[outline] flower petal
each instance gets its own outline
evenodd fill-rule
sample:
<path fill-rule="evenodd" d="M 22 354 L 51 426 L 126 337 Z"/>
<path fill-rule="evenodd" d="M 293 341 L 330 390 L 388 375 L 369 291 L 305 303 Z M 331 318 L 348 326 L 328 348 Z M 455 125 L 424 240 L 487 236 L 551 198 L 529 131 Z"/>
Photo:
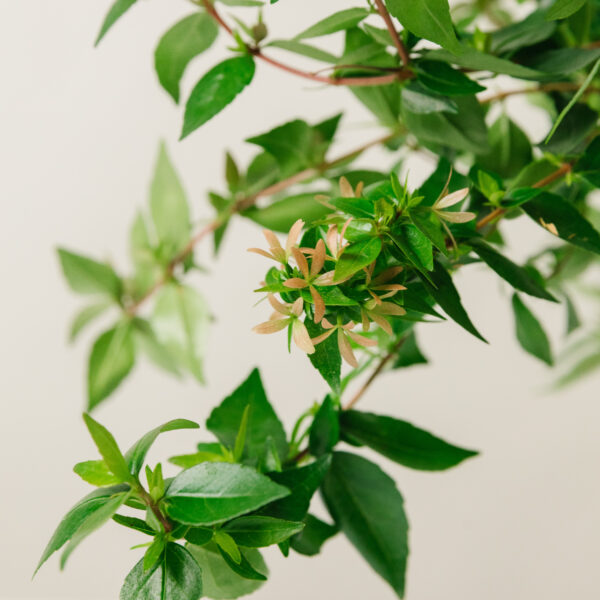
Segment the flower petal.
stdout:
<path fill-rule="evenodd" d="M 282 247 L 275 233 L 270 230 L 264 228 L 263 233 L 263 234 L 267 241 L 271 249 L 276 248 L 282 248 Z"/>
<path fill-rule="evenodd" d="M 301 289 L 305 288 L 309 285 L 308 284 L 305 280 L 298 278 L 291 278 L 283 282 L 283 285 L 289 288 L 296 289 Z"/>
<path fill-rule="evenodd" d="M 378 325 L 387 333 L 392 336 L 393 331 L 391 326 L 389 322 L 388 322 L 386 318 L 373 312 L 369 312 L 369 315 L 377 325 Z"/>
<path fill-rule="evenodd" d="M 334 257 L 337 256 L 337 249 L 338 245 L 337 240 L 337 236 L 338 230 L 337 225 L 330 225 L 330 226 L 327 232 L 326 237 L 327 246 Z"/>
<path fill-rule="evenodd" d="M 308 354 L 311 354 L 315 352 L 315 349 L 312 341 L 311 340 L 305 325 L 299 320 L 294 320 L 292 328 L 293 339 L 296 344 L 300 349 Z"/>
<path fill-rule="evenodd" d="M 360 198 L 362 195 L 362 194 L 364 187 L 364 182 L 362 181 L 360 181 L 357 185 L 355 189 L 355 194 L 354 194 L 356 198 Z"/>
<path fill-rule="evenodd" d="M 402 307 L 396 304 L 389 302 L 384 302 L 375 309 L 378 314 L 387 315 L 402 316 L 406 314 L 406 310 Z"/>
<path fill-rule="evenodd" d="M 377 285 L 385 283 L 391 280 L 404 270 L 402 266 L 394 266 L 396 267 L 391 267 L 385 270 L 375 277 L 372 281 L 373 284 Z"/>
<path fill-rule="evenodd" d="M 255 333 L 262 334 L 269 334 L 277 332 L 283 329 L 287 326 L 289 322 L 289 317 L 284 319 L 270 320 L 266 322 L 260 324 L 254 327 L 253 330 Z"/>
<path fill-rule="evenodd" d="M 258 248 L 248 248 L 247 251 L 249 252 L 258 254 L 265 257 L 273 260 L 277 260 L 272 254 L 262 249 Z"/>
<path fill-rule="evenodd" d="M 282 303 L 277 300 L 274 294 L 268 294 L 267 299 L 269 303 L 273 308 L 276 311 L 282 315 L 288 316 L 290 313 L 290 308 L 288 304 Z"/>
<path fill-rule="evenodd" d="M 310 275 L 307 259 L 306 258 L 299 248 L 294 247 L 291 251 L 296 263 L 302 274 L 307 279 Z"/>
<path fill-rule="evenodd" d="M 293 304 L 291 308 L 290 313 L 296 315 L 298 318 L 302 314 L 304 305 L 304 301 L 301 297 L 297 299 L 296 299 Z"/>
<path fill-rule="evenodd" d="M 334 328 L 334 325 L 329 322 L 326 318 L 323 318 L 321 322 L 321 326 L 326 329 L 330 329 Z"/>
<path fill-rule="evenodd" d="M 342 176 L 339 181 L 340 192 L 342 197 L 346 198 L 350 198 L 354 197 L 354 190 L 349 182 L 346 177 Z"/>
<path fill-rule="evenodd" d="M 356 368 L 358 367 L 358 363 L 356 358 L 348 341 L 343 330 L 339 329 L 338 332 L 338 347 L 341 355 L 344 360 L 353 367 Z"/>
<path fill-rule="evenodd" d="M 362 346 L 369 347 L 376 346 L 378 342 L 377 341 L 363 336 L 352 331 L 346 331 L 347 335 L 354 341 L 358 344 Z"/>
<path fill-rule="evenodd" d="M 314 309 L 314 322 L 319 323 L 323 318 L 325 311 L 325 304 L 323 299 L 314 286 L 311 285 L 309 289 L 312 298 L 315 306 Z"/>
<path fill-rule="evenodd" d="M 316 345 L 320 343 L 332 335 L 336 330 L 337 329 L 334 328 L 330 329 L 324 333 L 311 339 L 311 340 L 315 346 Z"/>
<path fill-rule="evenodd" d="M 438 216 L 447 221 L 453 223 L 464 223 L 472 220 L 477 216 L 473 213 L 469 212 L 437 212 Z"/>
<path fill-rule="evenodd" d="M 304 222 L 302 219 L 298 219 L 293 225 L 290 230 L 288 236 L 286 244 L 286 251 L 287 255 L 290 255 L 292 247 L 296 245 L 298 238 L 304 226 Z"/>
<path fill-rule="evenodd" d="M 316 245 L 314 253 L 312 258 L 311 265 L 310 273 L 311 277 L 315 276 L 320 272 L 324 265 L 325 260 L 326 250 L 325 244 L 323 240 L 319 239 Z"/>
<path fill-rule="evenodd" d="M 445 196 L 436 202 L 434 206 L 436 209 L 440 209 L 447 208 L 456 204 L 464 200 L 469 193 L 469 188 L 463 188 Z"/>
<path fill-rule="evenodd" d="M 314 284 L 320 286 L 329 286 L 334 285 L 334 279 L 335 271 L 333 270 L 322 274 L 314 280 Z M 337 284 L 342 282 L 336 282 Z"/>

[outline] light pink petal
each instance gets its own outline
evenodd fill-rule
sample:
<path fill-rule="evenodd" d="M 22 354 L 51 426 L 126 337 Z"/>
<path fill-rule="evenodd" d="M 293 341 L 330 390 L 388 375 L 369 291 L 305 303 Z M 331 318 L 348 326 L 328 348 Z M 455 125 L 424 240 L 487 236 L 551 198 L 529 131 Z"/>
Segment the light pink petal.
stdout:
<path fill-rule="evenodd" d="M 282 248 L 282 247 L 275 233 L 267 229 L 263 229 L 263 234 L 267 241 L 271 249 L 276 248 Z"/>
<path fill-rule="evenodd" d="M 336 330 L 334 329 L 329 329 L 329 330 L 322 334 L 316 337 L 311 339 L 314 345 L 317 345 L 332 335 Z"/>
<path fill-rule="evenodd" d="M 298 219 L 291 228 L 287 238 L 286 247 L 286 251 L 289 256 L 291 252 L 292 247 L 296 245 L 296 243 L 304 225 L 304 220 Z"/>
<path fill-rule="evenodd" d="M 348 180 L 342 176 L 339 181 L 340 192 L 342 197 L 346 198 L 350 198 L 354 197 L 354 191 Z"/>
<path fill-rule="evenodd" d="M 392 336 L 393 331 L 391 326 L 389 322 L 384 317 L 373 312 L 370 312 L 369 315 L 373 320 L 376 323 L 387 333 Z"/>
<path fill-rule="evenodd" d="M 364 187 L 364 182 L 360 181 L 357 185 L 355 191 L 355 196 L 356 198 L 360 198 L 362 195 L 362 194 Z"/>
<path fill-rule="evenodd" d="M 354 321 L 350 321 L 341 327 L 345 330 L 350 330 L 356 327 L 356 323 L 352 322 Z"/>
<path fill-rule="evenodd" d="M 363 336 L 351 331 L 347 331 L 347 335 L 354 341 L 358 344 L 362 346 L 369 347 L 377 345 L 377 341 Z"/>
<path fill-rule="evenodd" d="M 331 225 L 328 230 L 326 235 L 326 239 L 327 245 L 331 253 L 334 257 L 337 256 L 337 246 L 338 248 L 337 239 L 337 225 Z"/>
<path fill-rule="evenodd" d="M 294 289 L 301 289 L 305 288 L 309 285 L 308 284 L 305 280 L 298 278 L 291 278 L 283 282 L 283 284 L 286 287 Z"/>
<path fill-rule="evenodd" d="M 312 341 L 311 340 L 305 325 L 299 320 L 296 320 L 293 322 L 292 331 L 293 339 L 296 345 L 303 351 L 308 354 L 311 354 L 315 352 L 315 349 Z"/>
<path fill-rule="evenodd" d="M 334 324 L 333 326 L 326 318 L 323 318 L 321 322 L 321 326 L 326 329 L 330 329 L 334 328 Z"/>
<path fill-rule="evenodd" d="M 450 207 L 464 200 L 469 193 L 469 188 L 463 188 L 445 196 L 438 201 L 435 205 L 435 209 L 442 209 Z"/>
<path fill-rule="evenodd" d="M 465 223 L 474 219 L 477 216 L 473 213 L 469 212 L 441 212 L 437 214 L 443 219 L 449 222 L 454 223 Z"/>
<path fill-rule="evenodd" d="M 385 270 L 373 279 L 373 284 L 379 285 L 387 282 L 391 280 L 404 270 L 402 266 L 394 266 L 396 267 L 391 267 Z"/>
<path fill-rule="evenodd" d="M 297 248 L 292 248 L 292 254 L 295 260 L 297 265 L 305 279 L 311 275 L 310 274 L 307 260 L 303 253 Z"/>
<path fill-rule="evenodd" d="M 250 252 L 255 253 L 270 259 L 275 260 L 276 260 L 274 256 L 270 253 L 266 251 L 259 248 L 248 248 L 247 251 Z"/>
<path fill-rule="evenodd" d="M 377 309 L 376 313 L 387 315 L 402 316 L 406 314 L 406 312 L 404 308 L 396 304 L 389 302 L 383 302 Z"/>
<path fill-rule="evenodd" d="M 377 290 L 393 291 L 397 292 L 398 291 L 402 291 L 407 289 L 406 287 L 400 284 L 383 284 L 381 285 L 373 286 L 372 289 Z"/>
<path fill-rule="evenodd" d="M 301 297 L 297 299 L 296 299 L 293 304 L 290 312 L 298 317 L 302 314 L 304 305 L 304 301 Z"/>
<path fill-rule="evenodd" d="M 273 294 L 268 294 L 267 299 L 270 304 L 274 310 L 281 314 L 286 316 L 290 314 L 290 309 L 289 305 L 279 302 Z"/>
<path fill-rule="evenodd" d="M 368 332 L 370 328 L 370 322 L 369 317 L 366 311 L 365 310 L 361 310 L 362 324 L 363 332 Z"/>
<path fill-rule="evenodd" d="M 325 244 L 323 240 L 319 239 L 316 245 L 314 253 L 312 259 L 310 273 L 311 277 L 316 276 L 320 272 L 324 265 L 325 260 L 326 250 Z"/>
<path fill-rule="evenodd" d="M 347 229 L 349 225 L 353 219 L 351 216 L 344 224 L 341 231 L 340 236 L 340 241 L 343 242 L 345 235 Z"/>
<path fill-rule="evenodd" d="M 314 280 L 314 284 L 320 286 L 329 286 L 334 285 L 334 279 L 335 271 L 332 270 L 322 274 Z M 340 281 L 335 283 L 341 283 Z"/>
<path fill-rule="evenodd" d="M 354 368 L 358 368 L 358 363 L 350 345 L 344 333 L 341 329 L 338 332 L 338 345 L 340 353 L 343 359 Z"/>
<path fill-rule="evenodd" d="M 284 319 L 270 320 L 254 327 L 253 330 L 255 333 L 262 334 L 269 334 L 277 332 L 285 328 L 289 324 L 289 319 Z"/>
<path fill-rule="evenodd" d="M 314 286 L 310 286 L 310 291 L 314 304 L 314 322 L 319 323 L 323 318 L 325 311 L 325 304 L 323 299 Z"/>

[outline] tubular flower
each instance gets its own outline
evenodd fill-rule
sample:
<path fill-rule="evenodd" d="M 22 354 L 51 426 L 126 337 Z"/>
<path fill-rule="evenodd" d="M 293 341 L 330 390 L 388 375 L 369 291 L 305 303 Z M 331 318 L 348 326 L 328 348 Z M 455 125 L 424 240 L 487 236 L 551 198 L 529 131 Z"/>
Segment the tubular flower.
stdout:
<path fill-rule="evenodd" d="M 266 297 L 275 311 L 272 315 L 269 321 L 260 324 L 254 327 L 253 331 L 260 334 L 268 334 L 277 332 L 287 327 L 291 327 L 292 335 L 294 342 L 300 349 L 308 354 L 314 353 L 315 349 L 304 323 L 300 320 L 303 310 L 303 302 L 302 298 L 298 298 L 292 305 L 279 302 L 272 293 Z"/>
<path fill-rule="evenodd" d="M 433 205 L 432 208 L 438 217 L 446 221 L 453 223 L 464 223 L 473 219 L 477 216 L 471 212 L 463 212 L 459 211 L 455 212 L 449 211 L 444 211 L 444 209 L 451 207 L 465 199 L 469 192 L 467 187 L 446 195 L 440 196 Z"/>
<path fill-rule="evenodd" d="M 314 303 L 314 322 L 319 323 L 323 318 L 325 311 L 325 303 L 315 286 L 329 286 L 333 285 L 333 271 L 321 274 L 319 274 L 324 265 L 326 257 L 326 249 L 323 240 L 319 240 L 312 254 L 310 269 L 307 259 L 298 247 L 294 247 L 290 250 L 303 277 L 293 277 L 283 282 L 283 285 L 289 288 L 298 290 L 308 288 Z"/>
<path fill-rule="evenodd" d="M 321 335 L 311 339 L 312 343 L 316 345 L 320 343 L 337 331 L 337 340 L 340 353 L 343 359 L 354 368 L 358 368 L 358 362 L 351 348 L 350 339 L 358 344 L 365 347 L 378 345 L 376 341 L 365 337 L 351 331 L 357 324 L 351 321 L 343 325 L 339 322 L 333 326 L 327 319 L 323 318 L 320 325 L 327 331 Z"/>
<path fill-rule="evenodd" d="M 295 248 L 299 236 L 304 225 L 304 221 L 299 218 L 293 225 L 289 231 L 285 247 L 283 248 L 274 232 L 266 229 L 263 232 L 269 246 L 269 252 L 258 248 L 249 248 L 248 251 L 255 253 L 285 265 L 287 264 L 294 248 Z"/>

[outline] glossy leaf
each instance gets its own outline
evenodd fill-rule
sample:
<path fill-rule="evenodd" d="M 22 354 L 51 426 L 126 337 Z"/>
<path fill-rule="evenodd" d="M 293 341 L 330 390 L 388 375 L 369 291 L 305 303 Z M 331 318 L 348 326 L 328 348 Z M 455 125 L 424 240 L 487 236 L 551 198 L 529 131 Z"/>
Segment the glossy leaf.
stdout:
<path fill-rule="evenodd" d="M 315 352 L 308 355 L 308 357 L 313 366 L 317 369 L 323 378 L 329 385 L 334 393 L 339 394 L 340 390 L 341 357 L 335 336 L 329 336 L 328 338 L 315 346 Z M 323 329 L 310 319 L 305 319 L 305 325 L 312 339 L 323 333 Z"/>
<path fill-rule="evenodd" d="M 122 481 L 127 483 L 131 478 L 127 463 L 112 434 L 102 425 L 96 421 L 88 414 L 84 414 L 83 419 L 94 442 L 109 470 Z"/>
<path fill-rule="evenodd" d="M 335 267 L 334 281 L 342 281 L 350 277 L 363 268 L 367 266 L 377 259 L 382 249 L 382 243 L 380 238 L 369 238 L 362 241 L 356 242 L 347 246 L 338 260 Z"/>
<path fill-rule="evenodd" d="M 408 554 L 408 524 L 404 510 L 402 497 L 393 480 L 382 471 L 378 466 L 363 458 L 349 453 L 336 452 L 333 456 L 331 468 L 325 478 L 322 488 L 323 498 L 336 523 L 369 564 L 393 589 L 401 599 L 404 595 L 406 566 Z"/>
<path fill-rule="evenodd" d="M 223 530 L 233 538 L 238 545 L 245 547 L 264 547 L 279 543 L 300 532 L 304 528 L 304 524 L 300 522 L 288 521 L 266 516 L 248 516 L 238 518 L 231 521 L 224 526 Z"/>
<path fill-rule="evenodd" d="M 354 410 L 344 411 L 340 414 L 340 422 L 343 433 L 349 435 L 352 440 L 366 445 L 388 458 L 405 466 L 416 469 L 432 471 L 444 470 L 455 466 L 466 459 L 475 456 L 477 452 L 458 447 L 406 422 L 390 417 L 377 415 Z"/>
<path fill-rule="evenodd" d="M 447 63 L 439 61 L 422 60 L 414 65 L 418 75 L 418 79 L 421 84 L 434 92 L 447 96 L 453 96 L 470 95 L 485 90 L 485 88 L 458 70 L 453 68 Z"/>
<path fill-rule="evenodd" d="M 184 419 L 174 419 L 148 432 L 129 449 L 125 455 L 125 459 L 127 464 L 128 469 L 132 474 L 137 475 L 140 471 L 143 465 L 147 453 L 159 435 L 166 432 L 187 429 L 198 429 L 199 425 L 195 422 Z"/>
<path fill-rule="evenodd" d="M 255 68 L 254 59 L 250 56 L 245 55 L 228 59 L 215 66 L 201 78 L 192 91 L 186 105 L 182 134 L 181 139 L 186 137 L 224 109 L 253 79 Z"/>
<path fill-rule="evenodd" d="M 112 473 L 104 460 L 93 460 L 77 463 L 72 470 L 86 482 L 96 486 L 108 486 L 117 484 L 121 482 L 120 478 Z"/>
<path fill-rule="evenodd" d="M 314 556 L 319 554 L 324 543 L 339 532 L 338 527 L 325 522 L 311 514 L 307 514 L 304 520 L 305 528 L 291 539 L 291 547 L 300 554 L 308 556 Z"/>
<path fill-rule="evenodd" d="M 120 593 L 120 600 L 199 600 L 203 594 L 202 572 L 194 557 L 183 547 L 174 543 L 168 543 L 158 561 L 148 570 L 144 569 L 143 559 L 139 561 L 127 576 Z"/>
<path fill-rule="evenodd" d="M 418 36 L 434 42 L 454 53 L 460 53 L 461 47 L 456 37 L 450 14 L 448 0 L 414 0 L 410 2 L 403 0 L 385 0 L 389 12 L 399 20 L 402 25 L 412 33 Z"/>
<path fill-rule="evenodd" d="M 206 13 L 197 12 L 184 18 L 168 30 L 161 39 L 155 51 L 155 68 L 160 82 L 163 87 L 173 98 L 175 102 L 179 102 L 179 86 L 181 78 L 189 62 L 194 58 L 208 49 L 214 42 L 218 34 L 218 26 L 213 18 Z"/>
<path fill-rule="evenodd" d="M 234 447 L 237 435 L 245 410 L 249 406 L 249 412 L 244 457 L 245 462 L 256 465 L 262 462 L 268 440 L 272 440 L 279 454 L 281 460 L 285 459 L 287 452 L 287 444 L 285 432 L 282 425 L 267 398 L 258 369 L 254 369 L 246 380 L 229 396 L 217 407 L 211 413 L 206 424 L 208 429 L 215 434 L 221 443 L 230 448 Z"/>
<path fill-rule="evenodd" d="M 265 476 L 248 467 L 236 464 L 222 463 L 203 463 L 182 472 L 173 479 L 166 493 L 167 512 L 176 521 L 190 525 L 212 525 L 241 515 L 257 509 L 266 504 L 289 495 L 289 491 L 284 487 L 275 483 Z"/>
<path fill-rule="evenodd" d="M 509 283 L 516 289 L 524 292 L 532 296 L 556 302 L 556 299 L 524 268 L 514 263 L 509 259 L 498 252 L 491 246 L 482 240 L 475 238 L 469 241 L 469 243 L 477 255 L 491 268 L 501 277 Z"/>
<path fill-rule="evenodd" d="M 520 344 L 525 351 L 549 365 L 554 363 L 549 340 L 542 326 L 539 321 L 522 301 L 517 294 L 513 294 L 512 304 L 515 321 L 516 336 Z"/>
<path fill-rule="evenodd" d="M 310 453 L 314 456 L 318 457 L 331 452 L 338 441 L 340 432 L 339 417 L 340 412 L 334 406 L 331 396 L 327 395 L 315 415 L 310 429 L 309 442 Z"/>

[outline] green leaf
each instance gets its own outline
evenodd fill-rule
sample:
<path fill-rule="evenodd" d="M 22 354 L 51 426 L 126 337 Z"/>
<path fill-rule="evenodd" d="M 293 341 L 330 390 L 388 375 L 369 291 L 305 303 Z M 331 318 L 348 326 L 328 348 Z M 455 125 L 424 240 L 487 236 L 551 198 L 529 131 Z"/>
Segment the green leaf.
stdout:
<path fill-rule="evenodd" d="M 160 536 L 156 536 L 152 543 L 147 549 L 143 559 L 143 565 L 144 571 L 151 569 L 156 563 L 160 559 L 164 552 L 166 543 L 164 537 Z"/>
<path fill-rule="evenodd" d="M 114 475 L 110 470 L 104 460 L 91 460 L 78 463 L 74 466 L 73 471 L 82 478 L 86 482 L 96 486 L 107 486 L 117 484 L 121 482 L 120 478 Z"/>
<path fill-rule="evenodd" d="M 331 396 L 327 395 L 316 414 L 310 429 L 309 444 L 310 453 L 314 456 L 317 457 L 330 453 L 338 442 L 340 430 L 339 419 L 339 412 L 334 405 Z"/>
<path fill-rule="evenodd" d="M 335 394 L 340 394 L 341 357 L 335 336 L 330 336 L 322 342 L 316 345 L 314 353 L 307 355 L 311 363 L 319 372 Z M 306 319 L 304 323 L 308 331 L 309 335 L 313 338 L 323 333 L 323 329 L 310 319 Z"/>
<path fill-rule="evenodd" d="M 165 144 L 161 142 L 150 193 L 150 205 L 152 217 L 157 235 L 160 243 L 165 245 L 173 256 L 183 248 L 189 240 L 191 227 L 188 203 L 184 191 L 177 174 L 168 156 Z"/>
<path fill-rule="evenodd" d="M 259 551 L 252 548 L 242 550 L 242 555 L 251 568 L 263 575 L 262 580 L 245 578 L 233 571 L 217 548 L 215 544 L 210 544 L 203 547 L 191 546 L 187 547 L 202 570 L 203 586 L 203 592 L 206 597 L 221 600 L 237 598 L 254 592 L 262 585 L 268 573 L 267 567 Z"/>
<path fill-rule="evenodd" d="M 390 13 L 397 18 L 404 27 L 415 35 L 437 43 L 449 51 L 458 54 L 462 51 L 456 36 L 450 14 L 448 0 L 413 0 L 409 2 L 402 0 L 386 0 L 386 4 Z"/>
<path fill-rule="evenodd" d="M 46 547 L 38 564 L 35 573 L 40 569 L 40 568 L 52 554 L 60 549 L 77 531 L 88 518 L 95 512 L 108 503 L 113 496 L 129 489 L 127 485 L 120 485 L 95 490 L 86 496 L 75 505 L 65 516 L 60 523 Z"/>
<path fill-rule="evenodd" d="M 393 230 L 393 241 L 399 247 L 409 260 L 413 264 L 421 271 L 431 271 L 433 268 L 433 250 L 432 243 L 429 238 L 418 228 L 411 224 L 401 224 Z"/>
<path fill-rule="evenodd" d="M 478 256 L 492 269 L 516 289 L 524 292 L 532 296 L 555 302 L 558 301 L 535 279 L 534 279 L 528 270 L 514 263 L 506 257 L 497 252 L 494 248 L 479 238 L 474 238 L 468 242 Z"/>
<path fill-rule="evenodd" d="M 550 37 L 554 32 L 557 24 L 546 21 L 544 10 L 537 10 L 532 13 L 526 18 L 510 24 L 495 31 L 490 35 L 489 44 L 490 50 L 492 54 L 508 53 L 513 53 L 521 48 L 530 47 L 543 41 Z"/>
<path fill-rule="evenodd" d="M 156 536 L 156 531 L 151 528 L 144 520 L 138 518 L 117 514 L 112 516 L 112 520 L 121 525 L 126 527 L 151 536 Z"/>
<path fill-rule="evenodd" d="M 295 40 L 307 39 L 327 35 L 354 27 L 369 15 L 369 11 L 362 8 L 352 8 L 340 11 L 329 16 L 313 25 L 296 36 Z"/>
<path fill-rule="evenodd" d="M 69 341 L 73 343 L 84 328 L 104 313 L 111 305 L 110 303 L 106 302 L 92 305 L 85 307 L 76 315 L 71 324 L 69 335 Z"/>
<path fill-rule="evenodd" d="M 522 205 L 523 210 L 535 221 L 549 232 L 574 245 L 596 253 L 600 253 L 600 234 L 581 214 L 573 205 L 558 195 L 547 192 L 544 192 Z"/>
<path fill-rule="evenodd" d="M 167 512 L 176 521 L 190 525 L 210 525 L 227 520 L 257 509 L 270 502 L 289 495 L 289 491 L 253 469 L 239 464 L 219 463 L 203 463 L 182 472 L 173 479 L 165 495 Z"/>
<path fill-rule="evenodd" d="M 516 332 L 516 336 L 520 344 L 525 351 L 551 366 L 554 363 L 549 340 L 541 324 L 526 305 L 521 300 L 517 294 L 513 294 L 512 304 L 515 321 Z"/>
<path fill-rule="evenodd" d="M 437 113 L 439 112 L 458 113 L 458 109 L 455 103 L 450 99 L 432 92 L 418 82 L 414 81 L 404 86 L 401 93 L 401 97 L 404 107 L 412 113 L 420 114 Z"/>
<path fill-rule="evenodd" d="M 143 465 L 147 453 L 159 435 L 166 432 L 187 429 L 198 429 L 199 425 L 192 421 L 184 419 L 174 419 L 148 432 L 129 449 L 124 457 L 126 461 L 128 469 L 132 474 L 137 475 L 140 471 Z"/>
<path fill-rule="evenodd" d="M 294 40 L 273 40 L 267 44 L 267 46 L 279 48 L 309 58 L 320 61 L 334 64 L 338 61 L 338 57 L 319 48 Z"/>
<path fill-rule="evenodd" d="M 287 444 L 285 431 L 275 412 L 267 399 L 258 369 L 254 369 L 243 383 L 217 407 L 212 411 L 206 423 L 207 428 L 226 446 L 233 448 L 235 443 L 240 424 L 245 410 L 249 406 L 249 415 L 244 457 L 244 462 L 255 465 L 260 464 L 264 458 L 268 440 L 272 439 L 279 454 L 280 459 L 284 460 L 287 454 Z"/>
<path fill-rule="evenodd" d="M 243 412 L 233 449 L 233 462 L 240 462 L 243 456 L 245 447 L 248 425 L 248 421 L 250 409 L 250 405 L 247 405 Z"/>
<path fill-rule="evenodd" d="M 324 543 L 339 532 L 338 527 L 327 523 L 308 513 L 304 520 L 305 528 L 291 539 L 291 547 L 300 554 L 308 556 L 314 556 L 319 554 Z"/>
<path fill-rule="evenodd" d="M 226 554 L 236 565 L 240 565 L 242 561 L 241 553 L 234 539 L 227 533 L 220 529 L 214 530 L 214 540 L 220 550 Z"/>
<path fill-rule="evenodd" d="M 214 531 L 212 528 L 204 527 L 196 527 L 192 528 L 189 528 L 183 537 L 190 543 L 198 546 L 202 546 L 209 543 L 213 539 Z"/>
<path fill-rule="evenodd" d="M 58 252 L 63 273 L 71 289 L 77 293 L 86 294 L 100 294 L 107 295 L 119 301 L 122 291 L 122 285 L 121 281 L 111 266 L 101 263 L 89 258 L 73 253 L 59 247 Z"/>
<path fill-rule="evenodd" d="M 240 562 L 236 563 L 220 546 L 218 548 L 223 558 L 231 570 L 238 575 L 246 579 L 261 581 L 266 580 L 266 576 L 262 573 L 253 568 L 251 564 L 246 560 L 243 554 L 240 554 Z"/>
<path fill-rule="evenodd" d="M 120 600 L 199 600 L 203 592 L 202 571 L 193 556 L 183 547 L 175 543 L 168 543 L 165 548 L 159 560 L 148 570 L 144 570 L 144 559 L 140 560 L 126 577 L 120 593 Z"/>
<path fill-rule="evenodd" d="M 187 369 L 199 382 L 204 383 L 203 364 L 208 327 L 210 320 L 209 310 L 204 300 L 194 289 L 186 286 L 171 283 L 166 285 L 158 292 L 151 321 L 159 341 L 163 344 L 175 359 L 177 363 Z"/>
<path fill-rule="evenodd" d="M 161 39 L 155 51 L 155 68 L 160 82 L 164 89 L 178 102 L 180 93 L 179 86 L 181 78 L 188 64 L 191 60 L 205 51 L 211 46 L 217 37 L 219 30 L 217 23 L 211 16 L 203 12 L 197 12 L 184 18 L 168 30 Z"/>
<path fill-rule="evenodd" d="M 114 438 L 108 430 L 89 415 L 84 412 L 83 419 L 96 446 L 110 471 L 123 482 L 129 481 L 131 477 L 127 463 Z"/>
<path fill-rule="evenodd" d="M 432 283 L 422 276 L 423 283 L 426 289 L 444 311 L 457 323 L 474 336 L 487 343 L 487 342 L 474 326 L 462 305 L 460 297 L 448 272 L 436 260 L 434 269 L 430 274 Z"/>
<path fill-rule="evenodd" d="M 323 498 L 336 523 L 369 564 L 384 580 L 388 582 L 400 598 L 404 596 L 406 566 L 408 554 L 408 524 L 403 506 L 403 499 L 396 487 L 394 481 L 376 465 L 361 457 L 347 453 L 336 452 L 333 456 L 331 467 L 325 478 L 322 488 Z"/>
<path fill-rule="evenodd" d="M 87 517 L 70 539 L 61 556 L 60 563 L 60 568 L 63 569 L 68 559 L 74 550 L 79 546 L 82 541 L 103 525 L 110 520 L 117 511 L 126 501 L 130 497 L 131 491 L 124 491 L 113 496 L 105 503 Z"/>
<path fill-rule="evenodd" d="M 586 4 L 587 0 L 556 0 L 556 2 L 550 7 L 546 13 L 546 20 L 558 20 L 567 18 L 578 11 Z"/>
<path fill-rule="evenodd" d="M 290 230 L 292 226 L 298 219 L 302 218 L 309 227 L 314 222 L 323 218 L 332 211 L 315 200 L 316 192 L 309 192 L 291 196 L 278 200 L 263 208 L 259 208 L 253 207 L 243 212 L 242 215 L 261 225 L 271 230 L 286 233 Z"/>
<path fill-rule="evenodd" d="M 228 534 L 241 546 L 257 548 L 258 547 L 264 547 L 279 543 L 300 532 L 304 527 L 304 523 L 290 521 L 264 516 L 249 516 L 236 519 L 226 524 L 223 529 Z"/>
<path fill-rule="evenodd" d="M 217 114 L 233 101 L 236 96 L 252 81 L 255 70 L 254 60 L 251 56 L 245 55 L 228 59 L 215 66 L 201 78 L 194 88 L 186 104 L 183 129 L 181 139 L 186 137 Z"/>
<path fill-rule="evenodd" d="M 133 331 L 136 350 L 136 356 L 140 353 L 144 354 L 157 366 L 178 377 L 181 375 L 176 360 L 158 338 L 150 322 L 137 317 L 133 321 Z"/>
<path fill-rule="evenodd" d="M 444 62 L 427 60 L 419 60 L 414 66 L 417 73 L 418 80 L 422 85 L 439 94 L 447 96 L 453 96 L 470 95 L 475 94 L 486 89 L 463 73 Z"/>
<path fill-rule="evenodd" d="M 369 238 L 364 240 L 350 244 L 346 247 L 336 264 L 334 275 L 334 281 L 339 282 L 349 278 L 363 268 L 369 265 L 377 259 L 382 249 L 382 243 L 380 238 Z"/>
<path fill-rule="evenodd" d="M 527 66 L 532 68 L 546 75 L 551 75 L 556 76 L 569 74 L 583 69 L 600 58 L 600 48 L 589 49 L 579 48 L 561 48 L 532 54 L 531 58 L 527 62 Z"/>
<path fill-rule="evenodd" d="M 505 178 L 512 177 L 518 174 L 522 168 L 530 164 L 532 157 L 531 143 L 526 134 L 503 112 L 489 129 L 489 143 L 491 151 L 478 158 L 478 164 L 487 169 Z"/>
<path fill-rule="evenodd" d="M 445 255 L 447 252 L 445 235 L 442 231 L 439 220 L 431 210 L 427 207 L 417 207 L 414 209 L 410 210 L 410 218 L 412 222 L 419 230 L 422 234 L 426 236 L 437 249 Z M 422 245 L 426 253 L 425 257 L 427 264 L 431 264 L 430 253 L 427 245 Z"/>
<path fill-rule="evenodd" d="M 395 462 L 414 469 L 433 471 L 443 470 L 456 466 L 464 460 L 479 453 L 452 445 L 437 437 L 404 421 L 390 417 L 351 410 L 340 413 L 340 422 L 343 433 L 349 435 L 352 440 L 366 445 Z"/>
<path fill-rule="evenodd" d="M 116 0 L 108 12 L 102 25 L 94 45 L 98 45 L 101 40 L 108 31 L 123 14 L 137 2 L 137 0 Z"/>
<path fill-rule="evenodd" d="M 301 521 L 308 512 L 311 498 L 319 487 L 330 465 L 331 456 L 324 456 L 307 465 L 293 468 L 278 472 L 274 472 L 267 474 L 272 480 L 290 490 L 291 494 L 264 507 L 260 510 L 260 514 L 292 521 Z"/>
<path fill-rule="evenodd" d="M 92 347 L 88 365 L 88 409 L 92 410 L 112 393 L 126 377 L 134 366 L 135 358 L 135 352 L 131 324 L 124 321 L 99 336 Z"/>

